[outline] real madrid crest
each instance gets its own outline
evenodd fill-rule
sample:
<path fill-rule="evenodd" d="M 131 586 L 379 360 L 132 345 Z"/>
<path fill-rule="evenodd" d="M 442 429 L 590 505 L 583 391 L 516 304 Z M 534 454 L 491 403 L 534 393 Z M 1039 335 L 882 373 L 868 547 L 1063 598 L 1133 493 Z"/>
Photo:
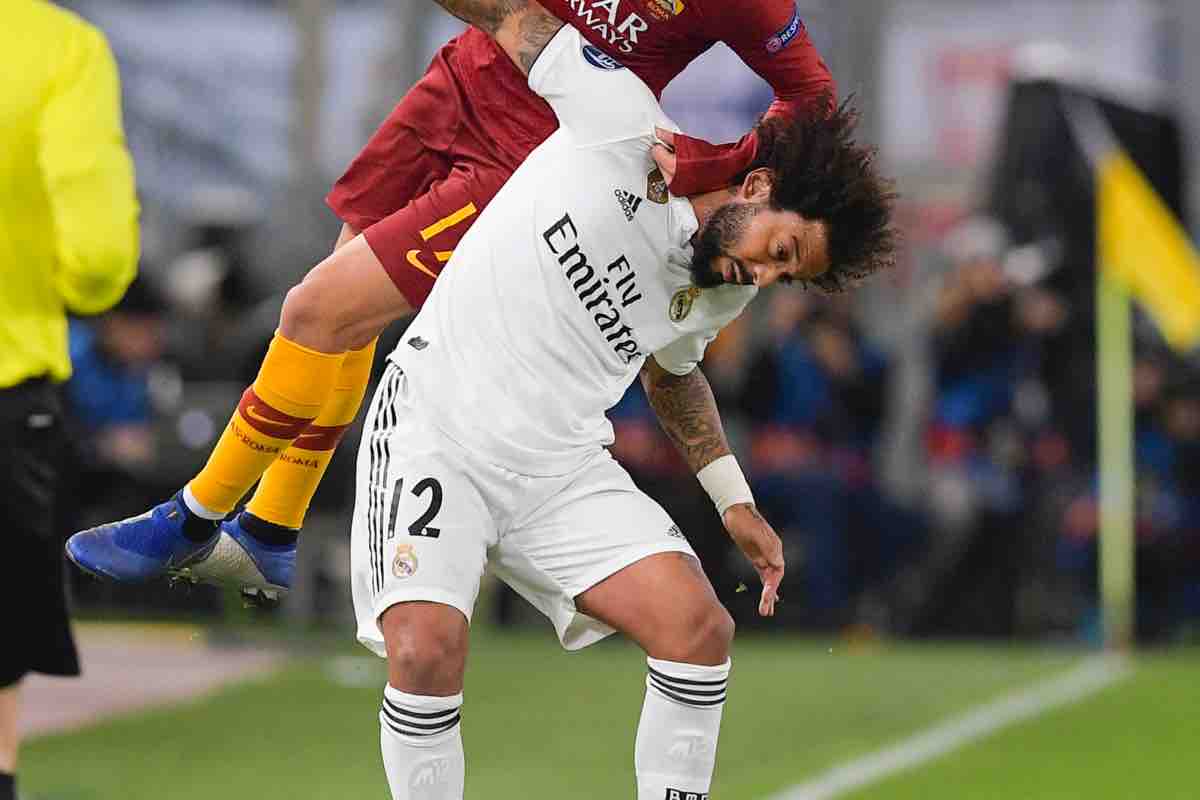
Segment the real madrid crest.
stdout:
<path fill-rule="evenodd" d="M 396 578 L 404 579 L 413 576 L 418 568 L 418 559 L 414 548 L 411 544 L 401 543 L 397 545 L 392 565 L 392 571 Z"/>
<path fill-rule="evenodd" d="M 669 194 L 667 182 L 661 170 L 657 167 L 648 174 L 646 197 L 652 202 L 658 204 L 666 204 L 669 198 Z"/>
<path fill-rule="evenodd" d="M 680 322 L 690 314 L 695 300 L 703 292 L 700 288 L 693 286 L 680 289 L 673 294 L 670 302 L 668 312 L 670 320 L 674 322 Z"/>

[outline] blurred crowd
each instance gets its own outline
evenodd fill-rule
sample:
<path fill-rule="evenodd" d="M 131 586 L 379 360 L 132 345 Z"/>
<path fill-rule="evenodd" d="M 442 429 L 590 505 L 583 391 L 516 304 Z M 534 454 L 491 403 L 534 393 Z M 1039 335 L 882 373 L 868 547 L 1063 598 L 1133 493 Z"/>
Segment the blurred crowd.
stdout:
<path fill-rule="evenodd" d="M 1035 82 L 1012 92 L 996 159 L 988 207 L 1008 225 L 982 215 L 912 240 L 906 269 L 871 292 L 827 298 L 793 288 L 771 290 L 713 343 L 704 365 L 759 504 L 784 538 L 789 566 L 779 616 L 796 626 L 861 634 L 1098 637 L 1095 325 L 1090 178 L 1060 114 L 1058 88 Z M 286 152 L 286 116 L 268 112 L 290 95 L 284 47 L 259 46 L 287 41 L 287 19 L 266 4 L 225 3 L 252 37 L 228 37 L 225 18 L 186 3 L 166 4 L 191 24 L 167 24 L 161 34 L 211 24 L 207 45 L 186 50 L 183 39 L 147 50 L 140 4 L 76 3 L 110 22 L 127 83 L 127 117 L 146 206 L 143 275 L 118 309 L 71 325 L 77 486 L 64 530 L 137 513 L 172 494 L 199 468 L 271 339 L 284 290 L 327 252 L 338 224 L 319 202 L 329 175 L 291 183 L 260 163 L 262 154 Z M 1143 639 L 1167 639 L 1200 629 L 1200 373 L 1166 349 L 1149 325 L 1139 325 L 1132 391 L 1136 408 L 1138 624 Z M 671 448 L 636 384 L 613 413 L 616 454 L 643 488 L 663 503 L 696 547 L 722 599 L 741 623 L 754 624 L 754 573 L 728 541 L 707 498 Z M 302 615 L 333 616 L 346 610 L 345 554 L 357 437 L 350 431 L 317 495 L 301 553 Z M 748 128 L 770 95 L 731 54 L 716 47 L 667 91 L 666 108 L 689 130 L 718 140 Z M 1105 105 L 1107 116 L 1174 209 L 1184 186 L 1180 144 L 1170 121 Z M 331 70 L 343 105 L 330 110 L 347 150 L 324 168 L 339 169 L 372 121 L 346 87 L 390 82 L 364 80 L 346 65 Z M 82 602 L 195 608 L 197 601 L 153 588 L 129 589 L 82 582 L 75 587 Z M 357 70 L 389 38 L 370 2 L 339 20 Z M 224 70 L 213 67 L 216 42 L 241 72 L 247 42 L 263 60 L 242 106 L 229 103 Z M 255 172 L 254 191 L 199 193 L 194 188 Z M 198 94 L 223 127 L 196 129 L 190 90 Z M 824 4 L 808 3 L 814 36 L 833 28 Z M 188 112 L 164 129 L 163 90 Z M 377 348 L 381 360 L 401 333 L 396 325 Z M 902 196 L 932 195 L 902 178 Z M 517 616 L 511 596 L 502 595 L 501 618 Z M 429 30 L 430 50 L 453 31 Z M 180 71 L 164 84 L 162 63 Z"/>
<path fill-rule="evenodd" d="M 779 616 L 796 627 L 863 634 L 1070 637 L 1098 637 L 1095 361 L 1089 281 L 1065 281 L 1008 244 L 999 224 L 974 219 L 959 226 L 940 243 L 941 276 L 933 282 L 921 339 L 930 401 L 919 406 L 920 452 L 911 455 L 925 491 L 902 500 L 879 466 L 899 409 L 898 349 L 869 335 L 857 294 L 826 297 L 793 288 L 771 289 L 752 313 L 722 333 L 704 361 L 736 449 L 747 466 L 756 499 L 785 541 L 788 569 Z M 103 316 L 71 322 L 75 374 L 69 385 L 79 478 L 69 528 L 136 512 L 168 495 L 199 466 L 268 341 L 280 298 L 256 288 L 245 255 L 246 229 L 201 224 L 171 262 L 145 269 L 122 304 Z M 1136 410 L 1138 624 L 1143 639 L 1181 636 L 1200 620 L 1200 376 L 1148 336 L 1139 338 L 1132 391 Z M 616 433 L 615 453 L 643 488 L 661 501 L 691 539 L 723 599 L 742 623 L 754 624 L 754 573 L 728 541 L 708 500 L 658 427 L 639 385 L 611 413 Z M 317 499 L 308 576 L 325 587 L 313 614 L 336 613 L 350 510 L 354 437 L 350 436 Z M 144 597 L 85 582 L 78 587 L 83 604 Z M 384 355 L 401 332 L 393 329 L 379 350 Z M 157 598 L 177 607 L 189 603 L 167 593 Z M 511 598 L 504 598 L 501 617 L 511 617 Z"/>

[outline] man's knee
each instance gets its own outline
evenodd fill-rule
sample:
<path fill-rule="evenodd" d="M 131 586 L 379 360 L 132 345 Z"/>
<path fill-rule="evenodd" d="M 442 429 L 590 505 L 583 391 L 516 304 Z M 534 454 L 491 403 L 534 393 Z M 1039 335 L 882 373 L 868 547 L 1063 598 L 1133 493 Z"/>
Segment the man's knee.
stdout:
<path fill-rule="evenodd" d="M 720 665 L 728 659 L 735 630 L 735 623 L 724 607 L 715 601 L 700 606 L 681 617 L 659 647 L 654 647 L 650 655 L 664 660 L 703 665 Z"/>
<path fill-rule="evenodd" d="M 457 609 L 437 603 L 402 603 L 393 606 L 383 613 L 380 621 L 388 653 L 390 684 L 395 688 L 412 694 L 447 695 L 461 692 L 468 645 L 468 628 L 465 619 Z"/>
<path fill-rule="evenodd" d="M 336 336 L 336 320 L 329 307 L 328 295 L 323 303 L 321 296 L 320 281 L 307 279 L 289 289 L 285 297 L 281 312 L 280 331 L 290 339 L 311 347 L 315 340 L 326 340 Z"/>
<path fill-rule="evenodd" d="M 307 274 L 304 279 L 287 293 L 281 314 L 280 333 L 304 346 L 324 352 L 343 352 L 360 349 L 376 338 L 389 323 L 411 311 L 412 307 L 396 287 L 386 271 L 362 238 L 358 237 L 344 244 Z"/>
<path fill-rule="evenodd" d="M 713 603 L 706 612 L 699 629 L 700 634 L 697 646 L 703 653 L 711 655 L 712 659 L 722 664 L 729 656 L 735 631 L 735 623 L 728 611 L 719 603 Z M 701 661 L 691 661 L 688 663 L 705 663 Z"/>
<path fill-rule="evenodd" d="M 378 335 L 378 331 L 367 333 L 361 330 L 361 317 L 352 300 L 356 296 L 344 282 L 352 276 L 347 271 L 340 274 L 334 266 L 324 263 L 309 272 L 305 278 L 286 293 L 281 313 L 280 332 L 286 337 L 302 345 L 323 352 L 337 353 L 357 349 Z"/>

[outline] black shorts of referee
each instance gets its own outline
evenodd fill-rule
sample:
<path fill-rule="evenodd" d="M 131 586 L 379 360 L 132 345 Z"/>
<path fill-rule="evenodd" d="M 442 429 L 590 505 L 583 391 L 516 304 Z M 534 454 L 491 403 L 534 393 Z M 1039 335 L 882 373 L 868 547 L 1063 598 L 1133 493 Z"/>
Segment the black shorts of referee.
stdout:
<path fill-rule="evenodd" d="M 32 380 L 0 391 L 0 524 L 0 608 L 8 622 L 0 649 L 0 688 L 11 685 L 30 672 L 64 676 L 79 675 L 79 663 L 69 624 L 65 592 L 63 542 L 56 520 L 66 448 L 59 386 L 45 380 Z"/>

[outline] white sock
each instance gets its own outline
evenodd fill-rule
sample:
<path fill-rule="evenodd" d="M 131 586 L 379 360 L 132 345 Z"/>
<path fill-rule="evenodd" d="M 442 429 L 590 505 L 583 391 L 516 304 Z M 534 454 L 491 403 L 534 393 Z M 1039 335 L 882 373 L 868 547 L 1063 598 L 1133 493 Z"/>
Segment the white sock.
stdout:
<path fill-rule="evenodd" d="M 382 756 L 393 800 L 462 800 L 465 780 L 465 760 L 461 736 L 460 713 L 463 697 L 461 693 L 446 697 L 415 695 L 399 691 L 389 685 L 385 689 L 380 715 Z"/>
<path fill-rule="evenodd" d="M 730 663 L 718 666 L 700 666 L 648 658 L 647 690 L 635 744 L 635 765 L 639 800 L 707 800 L 712 778 Z"/>
<path fill-rule="evenodd" d="M 195 515 L 201 518 L 211 520 L 224 520 L 225 514 L 211 511 L 198 501 L 192 492 L 189 483 L 184 488 L 182 492 L 182 499 L 187 508 Z"/>

